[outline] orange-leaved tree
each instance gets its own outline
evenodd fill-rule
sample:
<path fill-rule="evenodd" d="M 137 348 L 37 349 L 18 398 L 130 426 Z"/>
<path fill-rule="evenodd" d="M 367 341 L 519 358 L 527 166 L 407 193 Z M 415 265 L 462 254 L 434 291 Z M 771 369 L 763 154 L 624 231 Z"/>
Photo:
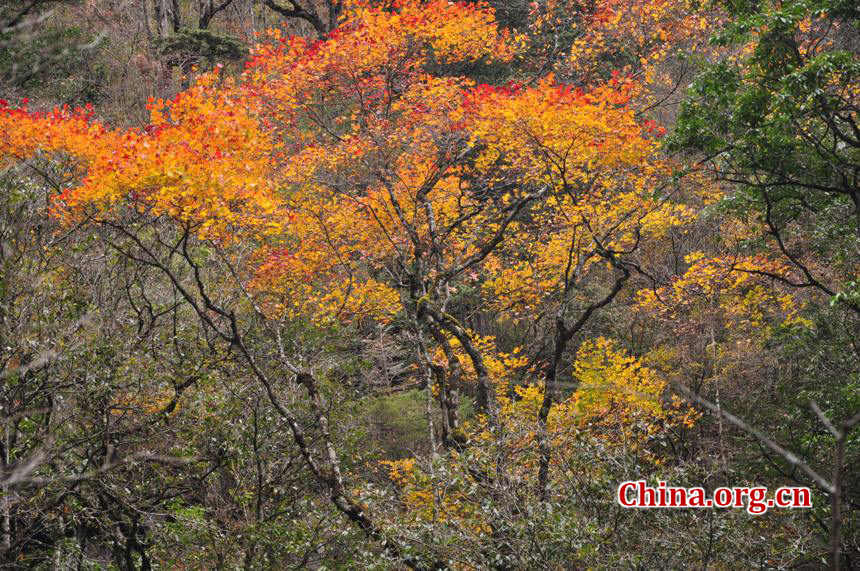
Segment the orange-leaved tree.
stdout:
<path fill-rule="evenodd" d="M 70 222 L 98 226 L 108 244 L 129 260 L 158 270 L 199 317 L 202 327 L 227 346 L 262 386 L 289 430 L 307 466 L 337 509 L 406 564 L 418 565 L 400 539 L 388 537 L 377 513 L 352 493 L 329 422 L 322 366 L 281 340 L 287 325 L 306 320 L 322 330 L 334 324 L 398 323 L 403 346 L 429 399 L 442 409 L 442 445 L 449 447 L 502 437 L 510 429 L 533 434 L 524 441 L 540 452 L 534 474 L 540 499 L 548 498 L 554 437 L 551 419 L 615 409 L 620 421 L 635 413 L 662 418 L 664 382 L 604 339 L 583 345 L 576 360 L 583 392 L 562 400 L 557 378 L 570 344 L 597 312 L 614 301 L 641 269 L 638 256 L 692 216 L 697 199 L 671 181 L 672 166 L 659 156 L 659 129 L 638 117 L 630 100 L 638 84 L 620 75 L 582 90 L 556 82 L 550 73 L 530 85 L 486 85 L 448 72 L 453 64 L 511 60 L 521 41 L 497 27 L 492 10 L 481 3 L 401 0 L 376 4 L 357 2 L 346 7 L 343 24 L 320 41 L 271 33 L 254 51 L 241 78 L 225 78 L 217 69 L 171 100 L 151 102 L 151 123 L 143 129 L 116 130 L 94 121 L 86 111 L 43 114 L 8 108 L 0 109 L 0 150 L 3 161 L 26 161 L 39 153 L 69 162 L 69 178 L 54 198 L 57 214 Z M 532 363 L 542 363 L 544 373 L 517 390 L 538 394 L 539 410 L 516 415 L 510 390 L 536 369 L 503 351 L 465 321 L 469 311 L 492 307 L 500 319 L 513 323 L 540 322 L 548 334 Z M 474 394 L 479 416 L 469 431 L 462 428 L 457 406 L 463 393 Z M 605 384 L 582 366 L 599 362 Z M 310 411 L 312 436 L 300 420 L 299 409 Z M 625 387 L 623 370 L 630 362 L 638 372 Z M 604 386 L 616 396 L 594 396 Z"/>

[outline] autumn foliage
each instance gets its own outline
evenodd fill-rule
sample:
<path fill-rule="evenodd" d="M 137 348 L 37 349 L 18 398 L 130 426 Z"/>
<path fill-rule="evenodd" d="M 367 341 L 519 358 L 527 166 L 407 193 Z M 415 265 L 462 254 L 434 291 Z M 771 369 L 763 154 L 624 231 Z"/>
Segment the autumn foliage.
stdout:
<path fill-rule="evenodd" d="M 513 515 L 521 504 L 551 505 L 574 476 L 599 482 L 610 473 L 665 469 L 675 455 L 690 463 L 689 434 L 698 429 L 704 412 L 675 388 L 695 378 L 699 387 L 736 388 L 770 366 L 758 356 L 779 339 L 810 334 L 816 325 L 805 317 L 807 266 L 825 275 L 813 255 L 755 249 L 755 217 L 739 215 L 717 232 L 709 220 L 727 190 L 684 156 L 667 153 L 660 111 L 676 80 L 677 53 L 703 45 L 708 25 L 719 23 L 725 14 L 685 2 L 549 1 L 531 3 L 527 28 L 504 30 L 489 3 L 439 0 L 358 1 L 344 3 L 338 26 L 319 40 L 272 29 L 260 36 L 239 74 L 216 65 L 172 98 L 149 100 L 147 125 L 124 129 L 101 122 L 91 107 L 43 112 L 1 102 L 0 161 L 4 167 L 48 162 L 62 174 L 49 200 L 60 233 L 76 227 L 105 232 L 107 249 L 126 263 L 166 275 L 175 299 L 164 314 L 187 302 L 206 333 L 207 358 L 247 371 L 294 440 L 300 460 L 334 508 L 391 557 L 414 567 L 441 565 L 432 549 L 415 557 L 409 545 L 441 540 L 424 526 L 443 523 L 453 545 L 488 542 L 504 553 L 511 530 L 491 502 L 505 502 Z M 348 440 L 328 423 L 333 404 L 352 399 L 335 372 L 340 364 L 319 364 L 316 356 L 339 344 L 367 345 L 390 338 L 399 377 L 387 391 L 417 386 L 427 398 L 428 454 L 375 461 L 336 448 Z M 126 390 L 114 398 L 114 406 L 135 408 L 141 419 L 187 416 L 208 423 L 211 414 L 183 403 L 176 385 L 139 397 Z M 397 492 L 399 513 L 375 508 L 376 488 L 355 481 L 358 470 L 381 471 Z M 496 65 L 519 69 L 497 82 L 481 83 L 476 72 Z M 608 468 L 581 460 L 585 448 L 619 463 Z M 150 311 L 154 325 L 167 303 Z M 182 353 L 176 332 L 165 337 Z M 474 558 L 454 567 L 473 568 Z"/>

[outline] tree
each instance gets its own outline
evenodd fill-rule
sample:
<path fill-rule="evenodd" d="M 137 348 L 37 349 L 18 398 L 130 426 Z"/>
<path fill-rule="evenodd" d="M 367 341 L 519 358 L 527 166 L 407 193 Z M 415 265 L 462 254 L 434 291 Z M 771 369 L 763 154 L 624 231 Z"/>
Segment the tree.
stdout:
<path fill-rule="evenodd" d="M 732 204 L 739 213 L 757 216 L 762 224 L 763 236 L 780 256 L 804 277 L 794 285 L 815 288 L 855 313 L 860 311 L 852 278 L 855 272 L 860 206 L 857 183 L 858 163 L 857 91 L 858 65 L 856 47 L 850 44 L 859 18 L 855 8 L 839 2 L 792 2 L 778 4 L 731 6 L 732 19 L 716 38 L 722 44 L 743 50 L 708 67 L 698 78 L 681 110 L 674 146 L 703 153 L 700 165 L 719 179 L 740 185 Z"/>
<path fill-rule="evenodd" d="M 824 297 L 835 309 L 849 313 L 835 320 L 836 338 L 853 338 L 859 329 L 856 285 L 860 223 L 857 106 L 858 59 L 855 39 L 860 12 L 844 2 L 725 3 L 729 19 L 714 40 L 726 49 L 724 57 L 705 68 L 691 88 L 683 105 L 672 144 L 675 149 L 697 152 L 697 167 L 717 179 L 734 185 L 724 203 L 733 223 L 747 235 L 732 232 L 734 250 L 765 258 L 763 264 L 751 267 L 742 262 L 733 268 L 736 282 L 764 278 Z M 829 483 L 818 477 L 818 485 L 831 496 L 831 568 L 838 569 L 843 563 L 840 529 L 843 493 L 841 482 L 847 434 L 856 423 L 856 400 L 849 396 L 856 367 L 837 365 L 844 359 L 857 361 L 856 347 L 844 344 L 833 349 L 826 359 L 840 370 L 840 378 L 828 378 L 802 392 L 809 398 L 813 423 L 821 422 L 834 439 L 833 475 Z M 832 312 L 820 309 L 812 314 L 823 334 L 820 340 L 829 344 L 831 326 L 819 321 L 825 315 L 832 319 Z M 828 413 L 841 421 L 833 420 L 819 408 L 815 397 L 830 400 Z M 753 429 L 751 433 L 762 443 L 770 439 Z"/>
<path fill-rule="evenodd" d="M 702 40 L 704 12 L 684 4 L 541 2 L 511 5 L 503 16 L 521 29 L 501 30 L 492 7 L 482 2 L 394 0 L 381 2 L 266 2 L 270 9 L 315 28 L 316 39 L 270 29 L 251 50 L 241 75 L 217 64 L 173 98 L 149 100 L 146 126 L 126 129 L 96 118 L 92 108 L 31 111 L 25 104 L 0 106 L 0 160 L 13 176 L 9 188 L 36 188 L 53 259 L 43 259 L 38 222 L 28 222 L 8 240 L 38 272 L 14 274 L 2 305 L 18 331 L 55 331 L 80 300 L 98 319 L 69 350 L 69 341 L 40 341 L 38 347 L 65 348 L 72 362 L 42 363 L 24 336 L 9 352 L 6 433 L 12 440 L 3 467 L 10 561 L 26 547 L 34 529 L 44 530 L 34 561 L 111 562 L 121 568 L 184 564 L 211 567 L 387 565 L 412 568 L 676 566 L 680 560 L 703 566 L 793 566 L 818 559 L 814 526 L 829 524 L 837 548 L 854 530 L 850 471 L 841 467 L 855 457 L 850 376 L 857 371 L 843 326 L 856 317 L 847 290 L 822 301 L 819 292 L 854 263 L 844 248 L 833 271 L 782 239 L 747 240 L 756 220 L 737 204 L 738 184 L 665 152 L 665 128 L 654 119 L 673 116 L 671 96 L 687 72 L 680 53 Z M 830 522 L 821 507 L 752 519 L 730 513 L 631 511 L 612 504 L 615 484 L 650 477 L 706 486 L 761 483 L 814 482 L 833 497 Z M 34 286 L 46 271 L 55 277 L 43 299 L 58 315 L 36 318 Z M 157 18 L 177 40 L 177 4 L 161 1 Z M 693 101 L 673 141 L 690 134 Z M 71 404 L 43 412 L 55 393 Z M 747 58 L 716 47 L 707 57 Z M 804 374 L 791 362 L 793 353 L 807 357 Z M 200 14 L 215 13 L 222 4 L 200 3 Z M 848 375 L 847 383 L 821 382 L 830 374 Z M 801 400 L 807 416 L 785 416 Z M 185 38 L 208 44 L 208 31 Z M 3 224 L 16 229 L 10 206 Z M 831 464 L 821 450 L 837 451 Z"/>
<path fill-rule="evenodd" d="M 306 318 L 320 326 L 369 320 L 398 323 L 429 397 L 442 409 L 444 446 L 475 437 L 463 433 L 457 414 L 459 395 L 474 378 L 477 409 L 486 416 L 489 434 L 503 434 L 498 398 L 513 378 L 492 366 L 501 356 L 448 310 L 462 288 L 482 288 L 512 306 L 514 319 L 530 306 L 555 316 L 555 341 L 547 367 L 545 410 L 536 420 L 542 435 L 557 395 L 556 372 L 570 341 L 597 310 L 613 301 L 636 267 L 629 259 L 644 243 L 682 222 L 687 211 L 668 179 L 668 168 L 656 157 L 653 127 L 639 121 L 628 104 L 633 83 L 619 77 L 586 93 L 544 78 L 535 87 L 476 85 L 466 78 L 428 75 L 430 64 L 513 57 L 514 43 L 496 27 L 491 10 L 466 4 L 404 2 L 382 7 L 357 5 L 337 32 L 317 42 L 274 34 L 254 52 L 243 77 L 238 83 L 211 73 L 171 101 L 152 102 L 152 124 L 143 131 L 109 130 L 82 112 L 57 111 L 48 115 L 13 109 L 4 110 L 4 156 L 27 158 L 37 151 L 77 157 L 83 178 L 53 200 L 65 221 L 96 227 L 108 245 L 132 263 L 162 274 L 204 327 L 257 379 L 291 432 L 309 470 L 345 516 L 409 564 L 406 546 L 386 536 L 371 508 L 350 497 L 320 387 L 321 370 L 280 345 L 274 363 L 251 342 L 249 324 L 258 321 L 275 344 L 290 323 Z M 321 449 L 309 439 L 275 379 L 286 371 L 305 391 Z M 546 497 L 551 445 L 541 437 L 540 497 Z M 530 237 L 539 226 L 554 232 L 547 247 L 536 248 Z M 583 307 L 572 325 L 566 321 L 574 303 Z M 441 364 L 432 359 L 437 347 L 445 357 Z M 587 274 L 592 285 L 576 292 Z"/>

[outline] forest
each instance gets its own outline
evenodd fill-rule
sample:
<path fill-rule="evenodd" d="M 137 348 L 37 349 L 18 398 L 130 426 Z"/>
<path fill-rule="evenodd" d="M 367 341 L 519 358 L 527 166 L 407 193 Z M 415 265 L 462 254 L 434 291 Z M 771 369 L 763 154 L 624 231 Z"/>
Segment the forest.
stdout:
<path fill-rule="evenodd" d="M 860 569 L 860 3 L 842 0 L 0 0 L 0 568 L 53 570 L 256 569 L 598 570 L 603 569 Z M 698 488 L 713 504 L 633 504 L 636 489 Z M 805 505 L 779 503 L 784 489 L 800 490 Z M 730 506 L 717 500 L 725 490 L 738 496 Z"/>

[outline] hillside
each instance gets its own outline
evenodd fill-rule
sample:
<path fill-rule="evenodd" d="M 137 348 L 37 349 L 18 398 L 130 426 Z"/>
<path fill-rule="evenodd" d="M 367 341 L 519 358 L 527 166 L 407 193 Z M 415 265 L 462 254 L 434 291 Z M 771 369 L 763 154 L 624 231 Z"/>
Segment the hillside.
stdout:
<path fill-rule="evenodd" d="M 860 564 L 860 8 L 849 0 L 718 1 L 570 0 L 1 0 L 0 19 L 0 565 L 12 569 L 856 569 Z"/>

